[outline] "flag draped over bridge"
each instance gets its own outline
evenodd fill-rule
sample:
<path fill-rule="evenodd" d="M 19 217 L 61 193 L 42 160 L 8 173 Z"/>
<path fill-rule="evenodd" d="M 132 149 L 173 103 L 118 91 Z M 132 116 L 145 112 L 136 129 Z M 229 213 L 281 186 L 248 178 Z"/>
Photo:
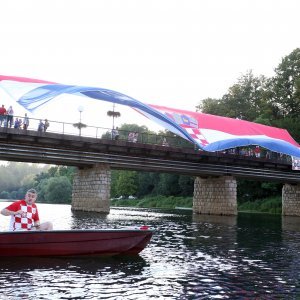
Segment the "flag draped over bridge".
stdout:
<path fill-rule="evenodd" d="M 150 104 L 150 106 L 165 114 L 171 119 L 178 124 L 197 142 L 201 149 L 208 151 L 221 151 L 227 149 L 244 146 L 253 145 L 258 145 L 270 150 L 291 155 L 299 155 L 299 145 L 291 136 L 287 130 L 260 124 L 243 120 L 190 111 L 176 109 Z"/>
<path fill-rule="evenodd" d="M 27 110 L 33 112 L 59 96 L 63 94 L 72 94 L 90 98 L 119 104 L 131 107 L 145 116 L 167 129 L 197 145 L 201 149 L 207 151 L 219 151 L 236 147 L 252 145 L 258 145 L 275 152 L 283 153 L 288 155 L 300 157 L 300 146 L 290 135 L 286 130 L 242 120 L 188 111 L 148 104 L 142 102 L 119 92 L 103 88 L 62 84 L 41 80 L 18 77 L 0 75 L 0 87 L 14 100 Z"/>

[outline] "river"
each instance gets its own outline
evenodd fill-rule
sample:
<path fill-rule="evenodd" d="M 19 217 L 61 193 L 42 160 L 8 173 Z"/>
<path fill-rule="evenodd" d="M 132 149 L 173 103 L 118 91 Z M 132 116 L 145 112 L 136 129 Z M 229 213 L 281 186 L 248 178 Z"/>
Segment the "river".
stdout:
<path fill-rule="evenodd" d="M 0 299 L 209 299 L 300 299 L 300 218 L 269 215 L 240 213 L 237 217 L 192 215 L 192 211 L 121 208 L 112 208 L 110 214 L 105 216 L 97 213 L 79 212 L 72 212 L 69 205 L 60 205 L 38 204 L 41 219 L 53 221 L 55 229 L 101 228 L 140 225 L 149 225 L 156 230 L 150 244 L 137 257 L 91 258 L 1 258 L 0 269 Z M 0 230 L 7 230 L 9 217 L 0 216 Z M 1 202 L 0 209 L 9 204 Z"/>

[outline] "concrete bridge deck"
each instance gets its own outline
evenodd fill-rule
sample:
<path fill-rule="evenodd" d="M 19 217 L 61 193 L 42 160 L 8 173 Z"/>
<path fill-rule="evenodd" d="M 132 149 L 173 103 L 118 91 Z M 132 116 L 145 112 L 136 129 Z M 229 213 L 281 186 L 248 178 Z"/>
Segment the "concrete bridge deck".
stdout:
<path fill-rule="evenodd" d="M 178 148 L 155 145 L 112 140 L 46 132 L 39 132 L 32 130 L 19 130 L 1 127 L 0 130 L 0 160 L 67 165 L 76 166 L 80 168 L 85 167 L 91 167 L 98 163 L 104 163 L 109 164 L 112 169 L 120 169 L 161 172 L 166 172 L 197 176 L 234 176 L 238 178 L 244 178 L 267 181 L 275 181 L 289 183 L 300 183 L 300 173 L 292 170 L 291 164 L 285 161 L 242 156 L 229 154 L 202 152 L 196 151 L 190 148 Z"/>

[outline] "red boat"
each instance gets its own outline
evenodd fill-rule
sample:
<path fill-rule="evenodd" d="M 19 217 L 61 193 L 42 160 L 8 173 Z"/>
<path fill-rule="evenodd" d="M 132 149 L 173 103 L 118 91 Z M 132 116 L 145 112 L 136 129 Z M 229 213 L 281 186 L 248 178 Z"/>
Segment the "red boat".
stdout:
<path fill-rule="evenodd" d="M 136 255 L 146 247 L 152 237 L 153 231 L 144 226 L 137 229 L 113 229 L 91 230 L 64 230 L 42 231 L 24 231 L 0 232 L 0 256 L 72 256 L 95 255 L 111 256 L 116 255 Z"/>

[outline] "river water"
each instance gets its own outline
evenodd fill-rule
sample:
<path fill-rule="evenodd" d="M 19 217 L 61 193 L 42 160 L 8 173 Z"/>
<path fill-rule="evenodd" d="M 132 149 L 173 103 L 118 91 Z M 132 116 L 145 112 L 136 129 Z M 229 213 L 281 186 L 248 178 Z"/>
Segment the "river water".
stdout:
<path fill-rule="evenodd" d="M 193 215 L 191 211 L 120 208 L 112 208 L 110 214 L 105 216 L 97 213 L 79 212 L 71 212 L 70 205 L 58 205 L 38 204 L 41 219 L 53 221 L 56 229 L 102 228 L 139 225 L 149 225 L 156 230 L 150 244 L 137 257 L 89 258 L 1 258 L 0 269 L 0 299 L 300 299 L 300 218 L 275 216 L 262 214 L 248 214 L 240 213 L 238 217 L 205 216 Z M 0 216 L 0 230 L 6 230 L 9 217 Z M 0 210 L 8 204 L 0 203 Z"/>

